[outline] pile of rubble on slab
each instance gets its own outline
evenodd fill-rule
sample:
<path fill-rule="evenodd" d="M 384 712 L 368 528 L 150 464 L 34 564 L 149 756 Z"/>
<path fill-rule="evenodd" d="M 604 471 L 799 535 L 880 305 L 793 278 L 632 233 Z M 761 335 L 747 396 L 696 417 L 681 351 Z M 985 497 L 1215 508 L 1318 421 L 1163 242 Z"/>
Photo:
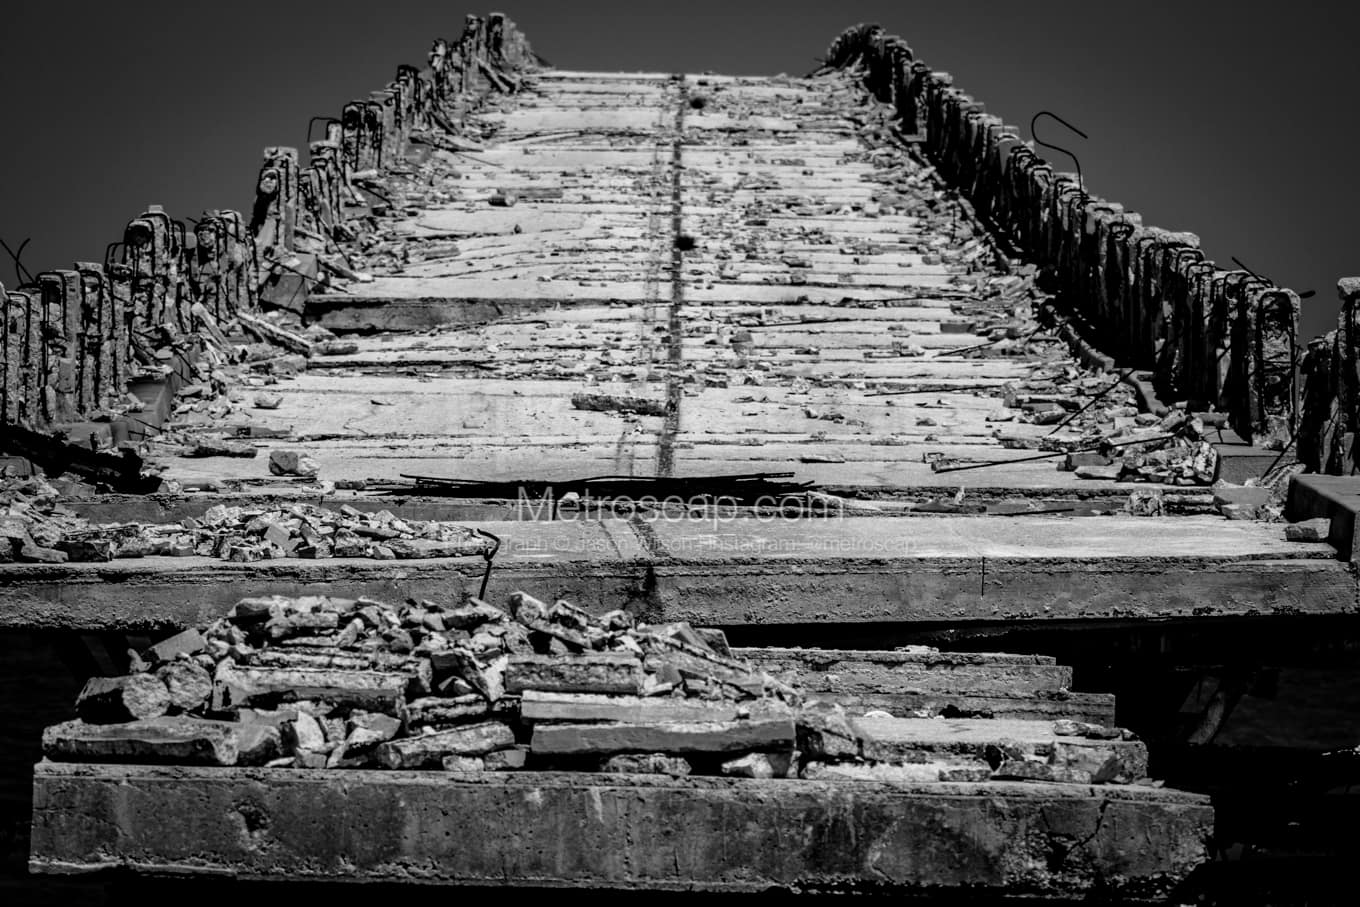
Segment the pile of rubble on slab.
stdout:
<path fill-rule="evenodd" d="M 721 631 L 694 629 L 684 622 L 644 625 L 622 610 L 596 616 L 563 601 L 550 605 L 516 591 L 504 610 L 475 599 L 458 607 L 411 601 L 397 609 L 368 599 L 266 597 L 241 599 L 225 619 L 171 637 L 132 657 L 132 674 L 90 679 L 77 700 L 78 719 L 45 729 L 43 751 L 50 760 L 148 762 L 279 767 L 479 770 L 530 769 L 911 781 L 1014 780 L 1129 783 L 1146 779 L 1146 748 L 1125 731 L 1073 721 L 899 718 L 877 711 L 852 718 L 838 703 L 806 695 L 790 683 L 732 655 Z"/>
<path fill-rule="evenodd" d="M 216 505 L 198 517 L 171 524 L 92 524 L 61 503 L 61 492 L 40 477 L 0 484 L 0 561 L 60 563 L 71 561 L 104 561 L 151 556 L 212 557 L 235 562 L 251 562 L 277 558 L 373 558 L 382 560 L 477 556 L 493 551 L 497 543 L 472 529 L 455 523 L 402 519 L 385 510 L 370 514 L 344 504 L 338 510 L 302 503 L 271 509 Z"/>

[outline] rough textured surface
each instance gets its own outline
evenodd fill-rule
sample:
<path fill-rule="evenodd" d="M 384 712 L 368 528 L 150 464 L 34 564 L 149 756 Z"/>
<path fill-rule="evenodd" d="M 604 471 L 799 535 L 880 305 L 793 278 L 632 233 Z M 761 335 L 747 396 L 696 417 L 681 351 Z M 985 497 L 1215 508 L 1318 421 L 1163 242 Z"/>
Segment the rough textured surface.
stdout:
<path fill-rule="evenodd" d="M 722 524 L 599 522 L 504 522 L 476 524 L 506 538 L 486 593 L 496 599 L 517 588 L 553 588 L 554 595 L 610 608 L 642 609 L 652 620 L 683 619 L 699 625 L 906 621 L 1125 619 L 1303 613 L 1336 614 L 1355 612 L 1355 579 L 1326 546 L 1287 543 L 1279 526 L 1205 518 L 1094 518 L 1066 521 L 1034 517 L 907 520 L 876 518 L 768 523 L 751 520 Z M 481 558 L 437 559 L 414 564 L 353 559 L 317 561 L 281 560 L 233 566 L 194 558 L 153 558 L 104 564 L 0 565 L 0 626 L 124 630 L 161 625 L 191 626 L 220 615 L 240 596 L 271 593 L 365 595 L 381 599 L 436 598 L 477 592 L 485 566 Z"/>
<path fill-rule="evenodd" d="M 865 783 L 522 773 L 450 780 L 448 775 L 144 768 L 42 764 L 37 769 L 31 870 L 43 873 L 79 872 L 120 867 L 149 872 L 211 873 L 247 878 L 285 873 L 295 878 L 535 884 L 624 888 L 753 891 L 770 889 L 924 891 L 962 885 L 1009 894 L 1081 895 L 1102 884 L 1123 895 L 1148 897 L 1164 895 L 1205 859 L 1212 815 L 1206 798 L 1147 788 L 1093 788 L 1077 785 L 939 784 L 917 787 Z"/>

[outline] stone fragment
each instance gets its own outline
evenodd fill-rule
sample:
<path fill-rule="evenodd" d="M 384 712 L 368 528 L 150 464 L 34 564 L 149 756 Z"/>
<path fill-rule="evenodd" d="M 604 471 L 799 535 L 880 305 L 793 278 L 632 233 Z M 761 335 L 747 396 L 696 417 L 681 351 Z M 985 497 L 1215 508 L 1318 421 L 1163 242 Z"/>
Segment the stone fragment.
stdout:
<path fill-rule="evenodd" d="M 1021 780 L 1085 784 L 1092 783 L 1093 779 L 1091 772 L 1080 768 L 1025 759 L 1009 759 L 1002 762 L 992 774 L 994 780 Z"/>
<path fill-rule="evenodd" d="M 401 722 L 398 718 L 384 714 L 355 710 L 350 715 L 346 725 L 345 744 L 347 750 L 362 751 L 396 738 L 401 729 Z"/>
<path fill-rule="evenodd" d="M 521 716 L 528 721 L 582 722 L 605 721 L 632 723 L 703 721 L 717 722 L 734 721 L 739 717 L 739 707 L 732 703 L 669 698 L 652 698 L 632 696 L 549 692 L 530 690 L 521 694 Z"/>
<path fill-rule="evenodd" d="M 530 749 L 526 746 L 518 745 L 512 747 L 491 752 L 482 757 L 485 770 L 492 771 L 507 771 L 524 769 Z"/>
<path fill-rule="evenodd" d="M 1060 738 L 1054 743 L 1051 763 L 1056 767 L 1089 772 L 1092 783 L 1111 783 L 1124 784 L 1136 782 L 1148 776 L 1148 755 L 1146 747 L 1142 742 L 1123 740 L 1086 740 L 1078 738 Z"/>
<path fill-rule="evenodd" d="M 65 563 L 70 559 L 66 552 L 40 545 L 31 540 L 25 539 L 20 546 L 15 557 L 19 562 L 38 563 Z"/>
<path fill-rule="evenodd" d="M 94 677 L 88 680 L 77 699 L 76 708 L 81 719 L 90 724 L 122 723 L 134 720 L 151 719 L 165 714 L 171 704 L 171 695 L 165 684 L 153 674 L 137 673 L 119 677 Z"/>
<path fill-rule="evenodd" d="M 788 752 L 781 753 L 752 753 L 723 763 L 721 767 L 722 774 L 737 777 L 762 779 L 788 776 L 793 756 Z"/>
<path fill-rule="evenodd" d="M 218 667 L 214 678 L 213 711 L 225 711 L 239 706 L 258 704 L 269 705 L 300 700 L 321 700 L 344 706 L 394 714 L 404 705 L 408 676 L 398 672 L 238 667 L 224 660 Z"/>
<path fill-rule="evenodd" d="M 638 695 L 641 691 L 643 679 L 642 663 L 636 656 L 625 653 L 591 653 L 580 655 L 546 656 L 532 655 L 516 655 L 509 658 L 505 673 L 505 690 L 509 693 L 522 693 L 529 690 L 552 692 Z"/>
<path fill-rule="evenodd" d="M 42 751 L 47 758 L 58 761 L 158 763 L 229 766 L 236 764 L 239 752 L 236 723 L 178 716 L 162 716 L 154 718 L 114 724 L 89 724 L 78 719 L 45 728 L 42 738 Z"/>
<path fill-rule="evenodd" d="M 254 722 L 242 721 L 236 732 L 238 743 L 238 755 L 236 764 L 246 766 L 261 766 L 282 755 L 283 749 L 281 729 L 276 725 L 264 722 Z"/>
<path fill-rule="evenodd" d="M 376 755 L 379 762 L 391 769 L 414 769 L 438 765 L 444 757 L 449 755 L 478 756 L 514 745 L 514 736 L 509 726 L 501 722 L 489 721 L 435 732 L 415 737 L 395 740 L 379 745 Z"/>
<path fill-rule="evenodd" d="M 799 711 L 797 718 L 797 748 L 811 759 L 836 761 L 857 758 L 861 755 L 862 747 L 861 735 L 841 709 L 816 708 L 810 707 Z"/>
<path fill-rule="evenodd" d="M 661 753 L 646 753 L 642 754 L 619 754 L 612 756 L 603 762 L 600 771 L 608 773 L 633 774 L 663 774 L 679 777 L 688 776 L 692 769 L 690 763 L 682 757 Z"/>
<path fill-rule="evenodd" d="M 1121 729 L 1097 724 L 1066 719 L 1059 719 L 1053 723 L 1053 732 L 1058 736 L 1081 737 L 1093 739 L 1121 739 L 1125 736 Z"/>
<path fill-rule="evenodd" d="M 300 452 L 287 450 L 275 450 L 270 452 L 269 469 L 273 475 L 288 476 L 315 477 L 319 471 L 319 465 L 310 457 Z"/>
<path fill-rule="evenodd" d="M 153 664 L 171 661 L 182 655 L 193 655 L 206 650 L 206 641 L 198 629 L 190 628 L 152 645 L 143 654 L 144 659 Z"/>
<path fill-rule="evenodd" d="M 935 761 L 930 762 L 895 764 L 847 762 L 830 763 L 808 762 L 801 770 L 801 777 L 808 780 L 869 781 L 903 784 L 917 784 L 941 781 L 943 773 L 958 768 L 946 763 Z M 982 770 L 987 770 L 987 766 L 981 765 Z"/>
<path fill-rule="evenodd" d="M 457 772 L 480 772 L 486 769 L 484 758 L 474 756 L 450 755 L 443 757 L 441 764 L 444 771 Z"/>
<path fill-rule="evenodd" d="M 1326 518 L 1317 518 L 1287 525 L 1285 530 L 1286 541 L 1315 543 L 1328 541 L 1330 533 L 1330 520 Z"/>
<path fill-rule="evenodd" d="M 408 724 L 413 726 L 424 725 L 438 726 L 465 722 L 469 719 L 487 716 L 489 709 L 489 702 L 479 693 L 473 692 L 467 695 L 452 697 L 423 697 L 410 701 L 406 707 Z"/>
<path fill-rule="evenodd" d="M 282 728 L 283 741 L 286 748 L 295 753 L 303 751 L 319 752 L 326 748 L 327 739 L 321 722 L 314 716 L 305 712 L 298 712 L 293 720 L 284 724 Z"/>
<path fill-rule="evenodd" d="M 213 438 L 204 437 L 199 439 L 183 451 L 182 456 L 190 458 L 209 458 L 220 457 L 243 458 L 255 458 L 259 452 L 253 445 Z"/>
<path fill-rule="evenodd" d="M 210 672 L 191 659 L 179 659 L 164 664 L 155 672 L 155 676 L 164 684 L 169 694 L 171 707 L 182 712 L 198 709 L 209 703 L 213 689 L 213 681 Z"/>
<path fill-rule="evenodd" d="M 714 753 L 772 749 L 793 749 L 795 733 L 792 717 L 729 722 L 682 722 L 647 724 L 542 724 L 535 727 L 531 744 L 535 754 L 558 755 L 666 752 L 671 753 Z"/>

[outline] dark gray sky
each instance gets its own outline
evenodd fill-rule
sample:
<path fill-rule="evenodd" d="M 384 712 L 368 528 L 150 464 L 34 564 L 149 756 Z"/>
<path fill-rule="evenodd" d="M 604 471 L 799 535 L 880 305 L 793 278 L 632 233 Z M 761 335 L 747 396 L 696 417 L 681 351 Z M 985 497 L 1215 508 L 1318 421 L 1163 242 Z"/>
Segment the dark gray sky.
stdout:
<path fill-rule="evenodd" d="M 515 0 L 498 7 L 517 21 L 540 53 L 558 67 L 763 74 L 807 72 L 839 30 L 861 21 L 878 22 L 1005 120 L 1026 127 L 1035 111 L 1048 108 L 1087 132 L 1089 140 L 1073 139 L 1090 190 L 1142 213 L 1146 224 L 1196 232 L 1210 256 L 1225 264 L 1233 255 L 1280 283 L 1319 294 L 1304 303 L 1304 335 L 1326 331 L 1336 316 L 1335 279 L 1360 273 L 1360 248 L 1352 229 L 1352 211 L 1360 211 L 1360 180 L 1354 162 L 1360 137 L 1359 4 L 1184 2 L 871 2 L 692 0 L 681 2 Z M 127 220 L 156 202 L 180 219 L 213 207 L 248 209 L 261 148 L 276 144 L 303 145 L 309 116 L 336 115 L 345 101 L 386 85 L 401 62 L 420 64 L 434 36 L 457 37 L 464 13 L 489 11 L 450 3 L 399 0 L 293 3 L 241 0 L 213 5 L 157 0 L 105 4 L 11 1 L 4 6 L 6 39 L 0 46 L 0 79 L 6 105 L 0 124 L 0 233 L 12 246 L 31 236 L 24 262 L 33 271 L 100 257 Z M 15 280 L 8 258 L 0 258 L 0 281 Z"/>

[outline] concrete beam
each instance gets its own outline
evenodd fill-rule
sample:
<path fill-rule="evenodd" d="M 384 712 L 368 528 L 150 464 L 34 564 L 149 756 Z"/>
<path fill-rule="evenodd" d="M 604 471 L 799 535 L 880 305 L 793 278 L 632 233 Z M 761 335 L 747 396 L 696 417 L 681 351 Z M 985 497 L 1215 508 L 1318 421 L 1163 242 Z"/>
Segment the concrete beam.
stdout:
<path fill-rule="evenodd" d="M 1153 620 L 1281 614 L 1354 614 L 1355 579 L 1329 546 L 1286 543 L 1278 526 L 1193 518 L 1089 518 L 1067 521 L 1042 518 L 915 520 L 867 517 L 853 520 L 738 521 L 714 527 L 701 522 L 525 521 L 477 524 L 504 539 L 486 593 L 494 601 L 522 588 L 544 599 L 564 598 L 601 611 L 624 607 L 648 621 L 687 620 L 697 625 L 734 626 L 916 622 L 1051 622 L 1061 620 Z M 335 594 L 399 601 L 409 597 L 443 600 L 477 594 L 486 563 L 479 557 L 396 561 L 282 559 L 241 565 L 208 558 L 149 558 L 98 563 L 0 565 L 0 627 L 125 631 L 153 627 L 198 625 L 221 615 L 243 595 Z"/>
<path fill-rule="evenodd" d="M 853 781 L 760 780 L 567 773 L 459 774 L 428 772 L 229 770 L 46 764 L 36 766 L 30 872 L 77 873 L 116 869 L 137 873 L 272 878 L 749 892 L 766 890 L 932 892 L 963 888 L 1015 895 L 1079 896 L 1097 889 L 1131 899 L 1165 897 L 1207 858 L 1213 812 L 1206 797 L 1152 788 L 1012 783 L 943 783 L 903 786 Z"/>

